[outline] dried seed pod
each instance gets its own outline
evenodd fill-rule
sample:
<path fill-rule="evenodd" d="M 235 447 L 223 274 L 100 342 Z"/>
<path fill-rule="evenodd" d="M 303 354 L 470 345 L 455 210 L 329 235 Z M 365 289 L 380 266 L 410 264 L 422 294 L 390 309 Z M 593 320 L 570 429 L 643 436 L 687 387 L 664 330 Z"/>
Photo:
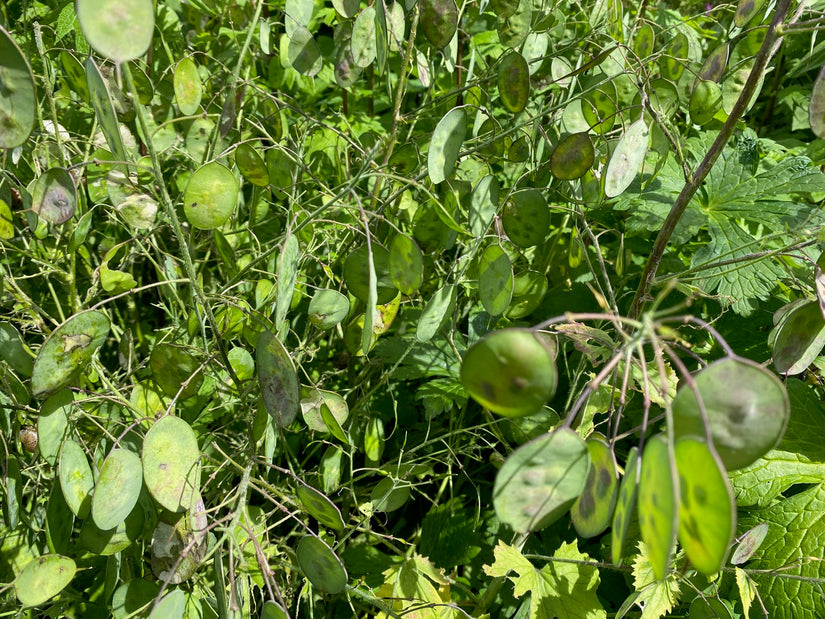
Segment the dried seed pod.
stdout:
<path fill-rule="evenodd" d="M 32 426 L 26 426 L 21 429 L 19 433 L 19 438 L 25 450 L 30 453 L 34 453 L 36 451 L 38 444 L 38 436 L 37 429 Z"/>

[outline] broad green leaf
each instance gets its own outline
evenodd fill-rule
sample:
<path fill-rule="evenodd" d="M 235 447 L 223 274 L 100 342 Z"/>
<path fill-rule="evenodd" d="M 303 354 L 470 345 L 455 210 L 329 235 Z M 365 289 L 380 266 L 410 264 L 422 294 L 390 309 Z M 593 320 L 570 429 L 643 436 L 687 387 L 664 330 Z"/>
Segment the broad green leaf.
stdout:
<path fill-rule="evenodd" d="M 640 172 L 644 163 L 649 141 L 649 131 L 646 121 L 642 118 L 632 124 L 623 134 L 615 148 L 606 169 L 605 176 L 604 193 L 609 198 L 617 196 L 624 192 Z"/>
<path fill-rule="evenodd" d="M 141 57 L 148 51 L 151 45 L 154 28 L 154 8 L 152 0 L 77 0 L 76 5 L 77 18 L 87 41 L 98 53 L 117 62 L 123 62 Z"/>
<path fill-rule="evenodd" d="M 143 475 L 146 487 L 157 502 L 164 508 L 174 513 L 189 509 L 193 504 L 193 498 L 199 487 L 200 462 L 200 451 L 195 433 L 187 422 L 172 415 L 166 415 L 155 422 L 144 439 L 142 453 Z"/>
<path fill-rule="evenodd" d="M 756 505 L 762 507 L 767 506 L 783 492 L 795 484 L 811 484 L 821 482 L 825 473 L 825 463 L 813 462 L 797 453 L 777 450 L 773 450 L 749 466 L 730 472 L 731 483 L 739 505 L 744 506 Z"/>
<path fill-rule="evenodd" d="M 505 54 L 500 62 L 498 70 L 498 88 L 502 103 L 506 109 L 513 113 L 518 113 L 525 109 L 529 99 L 530 89 L 530 73 L 527 62 L 522 55 L 512 49 Z"/>
<path fill-rule="evenodd" d="M 494 550 L 494 563 L 484 566 L 485 574 L 497 578 L 507 576 L 514 585 L 514 595 L 519 599 L 526 593 L 530 593 L 530 619 L 604 619 L 608 616 L 602 606 L 596 591 L 600 583 L 599 570 L 595 567 L 587 564 L 591 557 L 578 551 L 577 544 L 563 542 L 552 557 L 567 561 L 554 562 L 552 558 L 539 570 L 514 547 L 500 541 Z M 517 574 L 509 576 L 511 571 Z"/>
<path fill-rule="evenodd" d="M 825 577 L 825 566 L 822 561 L 813 558 L 821 556 L 822 540 L 825 536 L 825 520 L 821 517 L 825 507 L 825 488 L 820 477 L 819 483 L 762 509 L 749 512 L 740 518 L 744 529 L 765 521 L 770 527 L 757 555 L 752 558 L 748 565 L 760 596 L 771 618 L 784 619 L 807 616 L 815 617 L 825 614 L 825 604 L 816 581 Z M 757 573 L 762 570 L 775 572 L 771 574 Z M 785 574 L 794 578 L 784 578 Z"/>
<path fill-rule="evenodd" d="M 679 477 L 679 540 L 690 562 L 699 572 L 709 576 L 719 572 L 725 561 L 735 532 L 736 516 L 736 505 L 727 475 L 718 457 L 711 452 L 704 440 L 694 437 L 683 437 L 676 441 L 674 448 L 674 458 Z"/>
<path fill-rule="evenodd" d="M 425 36 L 432 46 L 438 49 L 446 47 L 456 33 L 458 22 L 458 10 L 455 0 L 419 0 L 420 20 L 420 27 Z"/>
<path fill-rule="evenodd" d="M 299 567 L 315 589 L 328 594 L 337 594 L 345 589 L 348 578 L 347 572 L 342 562 L 327 544 L 319 538 L 309 535 L 302 538 L 298 543 L 296 553 Z"/>
<path fill-rule="evenodd" d="M 76 571 L 76 563 L 70 558 L 55 554 L 42 556 L 30 562 L 14 581 L 14 587 L 17 598 L 23 607 L 39 606 L 60 593 L 73 579 Z"/>
<path fill-rule="evenodd" d="M 258 336 L 256 346 L 256 361 L 258 368 L 258 376 L 264 405 L 267 411 L 279 428 L 285 428 L 291 424 L 300 408 L 300 398 L 299 385 L 296 371 L 290 355 L 278 338 L 266 329 Z"/>
<path fill-rule="evenodd" d="M 660 434 L 648 440 L 642 455 L 637 507 L 642 538 L 646 545 L 651 566 L 657 580 L 663 580 L 668 575 L 677 533 L 679 510 L 678 481 L 670 448 L 665 437 Z"/>
<path fill-rule="evenodd" d="M 103 530 L 113 529 L 123 522 L 132 510 L 137 502 L 143 482 L 140 458 L 134 453 L 126 449 L 114 449 L 107 457 L 100 470 L 92 499 L 91 515 L 96 525 Z"/>
<path fill-rule="evenodd" d="M 188 221 L 193 227 L 204 230 L 210 230 L 220 227 L 229 220 L 235 208 L 239 195 L 239 186 L 234 174 L 225 166 L 217 162 L 211 162 L 200 167 L 191 175 L 184 191 L 184 212 Z"/>
<path fill-rule="evenodd" d="M 102 132 L 110 149 L 116 160 L 123 161 L 128 161 L 132 160 L 127 154 L 120 131 L 119 125 L 111 95 L 95 62 L 91 56 L 85 62 L 87 84 L 93 108 Z"/>
<path fill-rule="evenodd" d="M 409 296 L 413 295 L 422 285 L 424 276 L 423 255 L 415 241 L 407 235 L 400 234 L 394 237 L 390 245 L 389 266 L 390 276 L 396 288 L 402 293 Z"/>
<path fill-rule="evenodd" d="M 681 594 L 678 574 L 671 572 L 662 580 L 657 577 L 650 560 L 648 550 L 644 543 L 640 541 L 638 547 L 640 552 L 635 558 L 633 564 L 633 579 L 634 587 L 638 594 L 635 602 L 644 608 L 641 616 L 645 619 L 658 619 L 668 614 L 678 604 Z"/>
<path fill-rule="evenodd" d="M 499 245 L 495 244 L 486 248 L 479 259 L 479 298 L 486 311 L 493 316 L 501 315 L 509 306 L 513 293 L 514 279 L 512 265 L 508 256 Z"/>
<path fill-rule="evenodd" d="M 52 332 L 41 347 L 33 367 L 31 383 L 32 392 L 35 397 L 44 397 L 70 384 L 74 377 L 88 365 L 97 349 L 104 343 L 109 334 L 110 324 L 108 317 L 102 311 L 91 310 L 78 313 L 68 319 Z"/>
<path fill-rule="evenodd" d="M 61 486 L 66 502 L 74 514 L 81 519 L 87 518 L 91 509 L 91 495 L 94 485 L 93 475 L 85 453 L 80 445 L 68 438 L 63 444 L 60 454 L 58 468 L 58 473 Z"/>
<path fill-rule="evenodd" d="M 376 12 L 374 6 L 366 6 L 359 14 L 352 27 L 351 46 L 352 57 L 356 65 L 363 68 L 367 67 L 375 60 L 377 52 L 376 31 Z"/>
<path fill-rule="evenodd" d="M 460 149 L 466 134 L 467 117 L 464 108 L 458 107 L 452 109 L 439 121 L 431 137 L 428 154 L 428 173 L 432 184 L 439 184 L 452 175 Z"/>
<path fill-rule="evenodd" d="M 614 565 L 620 566 L 630 525 L 637 501 L 637 493 L 640 468 L 639 449 L 635 446 L 630 449 L 627 458 L 624 475 L 620 484 L 616 505 L 612 521 L 611 558 Z"/>
<path fill-rule="evenodd" d="M 600 534 L 611 524 L 618 493 L 618 485 L 616 464 L 612 449 L 601 434 L 593 434 L 586 442 L 591 462 L 591 466 L 583 492 L 576 500 L 571 509 L 571 519 L 578 534 L 582 537 L 593 537 Z"/>
<path fill-rule="evenodd" d="M 564 428 L 541 436 L 521 446 L 509 456 L 497 474 L 493 490 L 493 504 L 498 518 L 517 532 L 537 531 L 549 526 L 564 514 L 584 489 L 590 466 L 590 458 L 584 441 L 572 430 Z"/>
<path fill-rule="evenodd" d="M 4 28 L 0 26 L 0 128 L 0 148 L 13 149 L 25 143 L 33 130 L 36 118 L 37 106 L 34 78 L 28 62 L 16 42 Z"/>
<path fill-rule="evenodd" d="M 419 320 L 416 335 L 419 341 L 426 342 L 430 340 L 440 329 L 447 319 L 452 319 L 454 314 L 457 296 L 457 291 L 455 286 L 451 284 L 447 284 L 434 293 L 422 312 Z"/>
<path fill-rule="evenodd" d="M 796 307 L 784 317 L 778 326 L 776 336 L 772 345 L 774 365 L 779 374 L 792 375 L 799 374 L 805 371 L 821 352 L 825 342 L 825 321 L 818 302 L 811 301 Z"/>
<path fill-rule="evenodd" d="M 191 57 L 184 57 L 176 66 L 174 74 L 174 83 L 175 99 L 181 114 L 188 115 L 193 115 L 199 110 L 200 104 L 203 94 L 203 87 L 196 63 Z"/>

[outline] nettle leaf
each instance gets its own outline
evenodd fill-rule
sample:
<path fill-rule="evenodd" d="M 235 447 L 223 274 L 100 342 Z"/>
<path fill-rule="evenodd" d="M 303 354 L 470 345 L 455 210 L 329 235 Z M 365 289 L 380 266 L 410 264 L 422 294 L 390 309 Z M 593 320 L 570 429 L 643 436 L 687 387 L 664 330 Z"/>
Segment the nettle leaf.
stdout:
<path fill-rule="evenodd" d="M 500 541 L 494 550 L 495 559 L 492 565 L 484 565 L 484 571 L 490 577 L 504 577 L 514 571 L 518 576 L 508 576 L 514 584 L 514 596 L 520 599 L 526 592 L 531 594 L 530 619 L 595 619 L 606 618 L 607 614 L 600 602 L 596 591 L 600 583 L 599 571 L 596 567 L 580 563 L 550 562 L 538 569 L 514 547 Z M 556 552 L 554 558 L 588 561 L 591 557 L 578 551 L 577 544 L 564 542 Z"/>
<path fill-rule="evenodd" d="M 643 608 L 642 619 L 657 619 L 670 612 L 679 601 L 680 595 L 679 576 L 675 571 L 671 571 L 662 581 L 658 579 L 650 562 L 644 542 L 640 541 L 638 546 L 639 552 L 633 563 L 633 570 L 634 586 L 637 593 L 636 604 Z M 681 553 L 677 558 L 681 557 Z"/>
<path fill-rule="evenodd" d="M 825 615 L 825 604 L 818 581 L 825 576 L 825 562 L 812 557 L 820 557 L 825 533 L 825 486 L 821 483 L 763 509 L 750 512 L 741 524 L 745 530 L 763 521 L 769 523 L 769 531 L 758 552 L 747 566 L 754 569 L 753 577 L 763 603 L 772 619 L 790 619 L 796 617 Z M 779 575 L 758 574 L 755 570 L 779 570 Z"/>

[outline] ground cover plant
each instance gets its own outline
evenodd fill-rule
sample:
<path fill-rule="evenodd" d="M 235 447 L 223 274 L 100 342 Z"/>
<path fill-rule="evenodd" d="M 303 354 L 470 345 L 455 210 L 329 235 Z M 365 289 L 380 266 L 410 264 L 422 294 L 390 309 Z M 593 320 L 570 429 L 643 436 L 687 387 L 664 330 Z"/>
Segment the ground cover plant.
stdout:
<path fill-rule="evenodd" d="M 825 1 L 732 3 L 505 0 L 475 1 L 147 0 L 9 1 L 0 6 L 0 461 L 3 503 L 0 524 L 0 614 L 24 617 L 644 617 L 800 617 L 825 615 L 824 518 L 825 275 L 822 201 L 825 197 L 825 46 L 819 36 Z"/>

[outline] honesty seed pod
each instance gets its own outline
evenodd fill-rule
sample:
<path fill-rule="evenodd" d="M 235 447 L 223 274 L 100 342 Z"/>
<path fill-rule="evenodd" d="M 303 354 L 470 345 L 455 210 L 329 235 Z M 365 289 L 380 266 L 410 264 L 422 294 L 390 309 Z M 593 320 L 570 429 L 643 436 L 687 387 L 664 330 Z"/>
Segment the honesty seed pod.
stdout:
<path fill-rule="evenodd" d="M 507 328 L 487 334 L 467 351 L 461 367 L 461 380 L 465 388 L 475 400 L 495 413 L 510 417 L 520 417 L 538 412 L 553 395 L 557 384 L 557 371 L 550 348 L 544 344 L 535 332 L 522 328 Z"/>

